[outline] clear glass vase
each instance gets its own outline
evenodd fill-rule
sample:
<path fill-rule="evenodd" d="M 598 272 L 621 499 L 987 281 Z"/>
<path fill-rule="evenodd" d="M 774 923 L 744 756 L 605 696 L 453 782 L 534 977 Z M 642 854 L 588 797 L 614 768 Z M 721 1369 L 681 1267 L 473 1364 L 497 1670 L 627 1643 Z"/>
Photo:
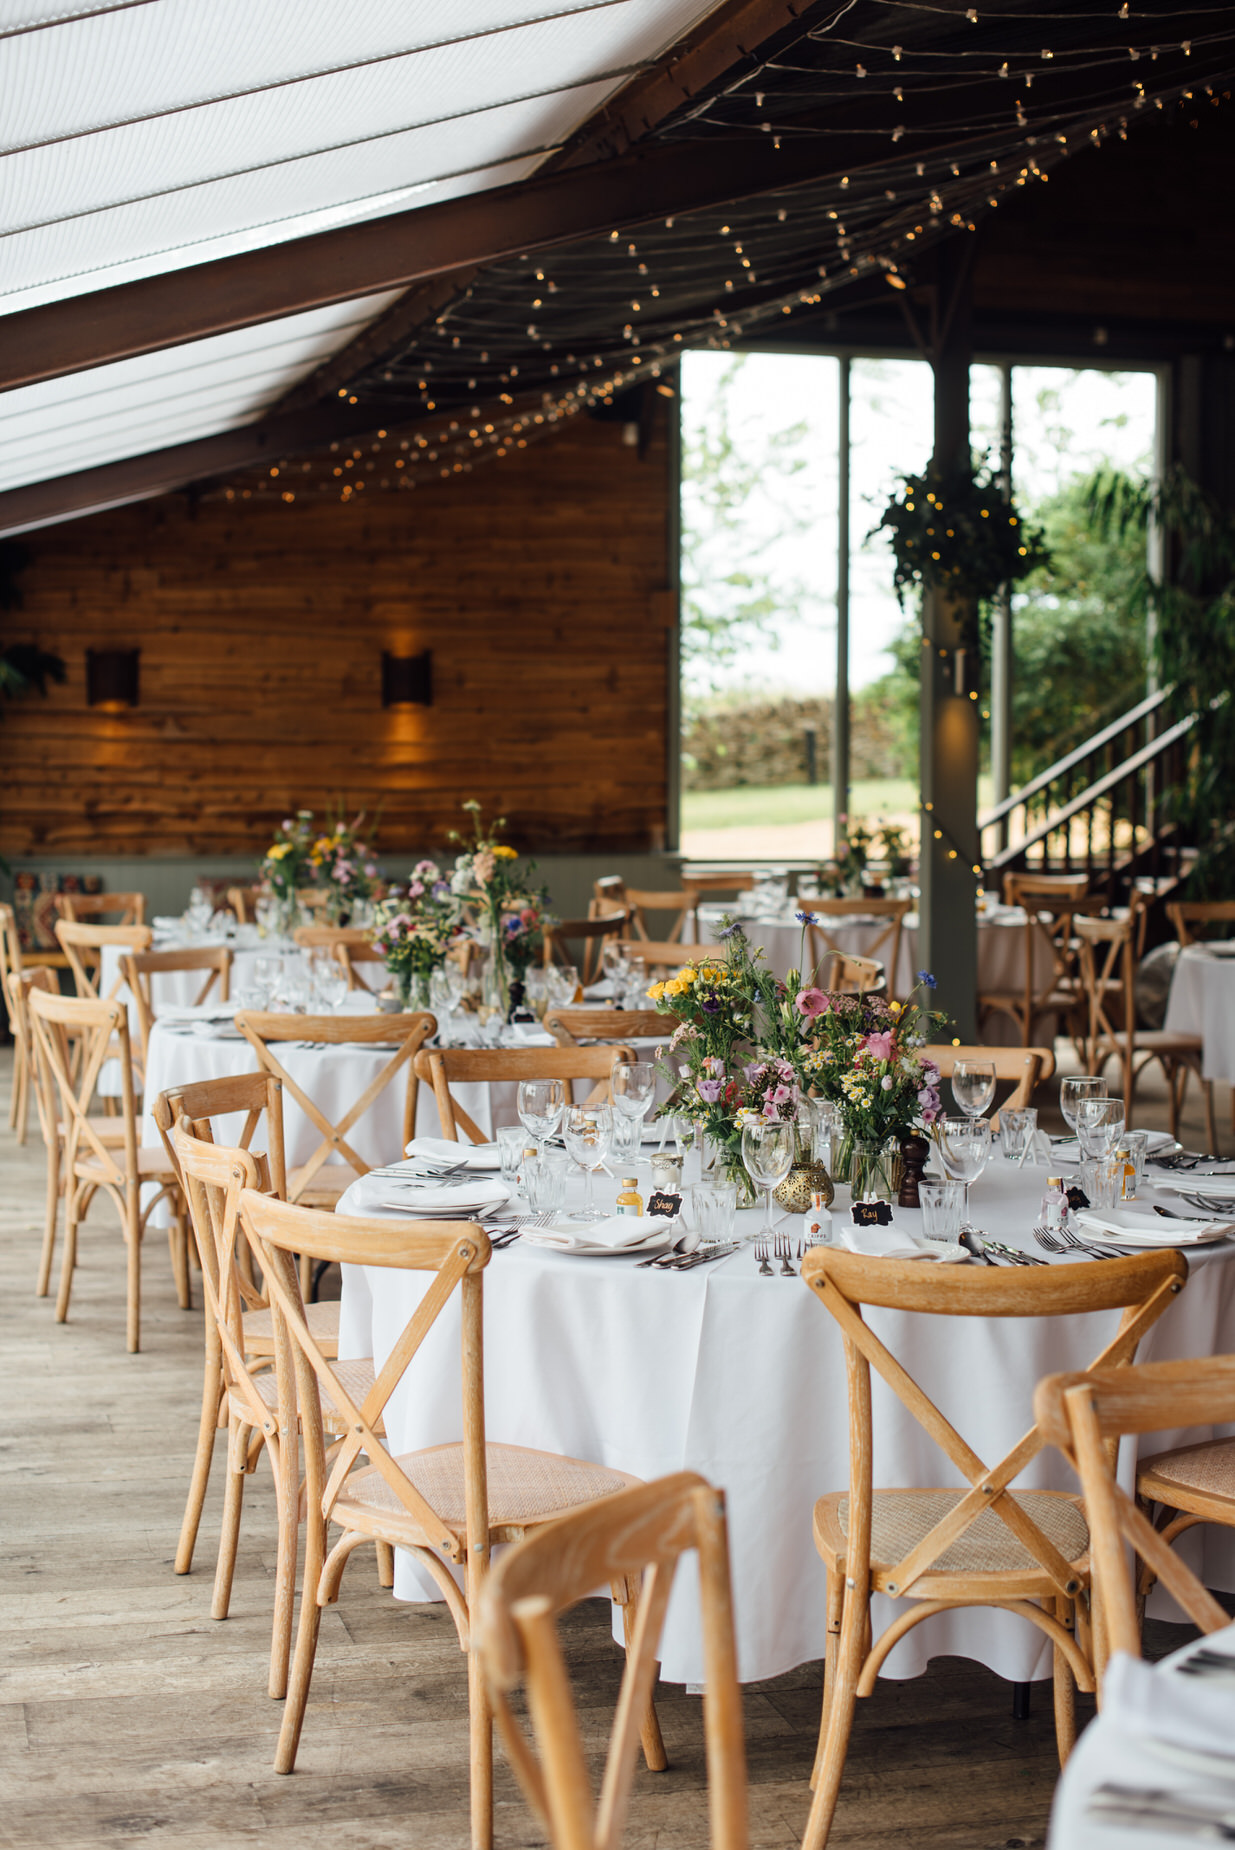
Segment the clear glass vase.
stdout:
<path fill-rule="evenodd" d="M 853 1201 L 883 1201 L 891 1204 L 896 1200 L 903 1171 L 903 1160 L 898 1143 L 894 1138 L 878 1142 L 853 1140 L 849 1168 L 849 1181 Z"/>
<path fill-rule="evenodd" d="M 704 1134 L 702 1141 L 702 1177 L 719 1176 L 734 1184 L 737 1191 L 736 1206 L 739 1210 L 758 1206 L 757 1190 L 738 1152 L 718 1140 Z"/>

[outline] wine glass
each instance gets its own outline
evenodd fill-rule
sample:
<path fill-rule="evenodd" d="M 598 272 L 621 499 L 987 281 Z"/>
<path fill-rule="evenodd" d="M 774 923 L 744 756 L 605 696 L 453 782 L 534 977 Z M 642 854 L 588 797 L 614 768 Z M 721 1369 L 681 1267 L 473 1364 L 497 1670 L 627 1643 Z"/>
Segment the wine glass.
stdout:
<path fill-rule="evenodd" d="M 1077 1129 L 1082 1152 L 1086 1157 L 1095 1158 L 1107 1155 L 1123 1135 L 1125 1127 L 1125 1108 L 1123 1099 L 1097 1096 L 1082 1099 L 1077 1109 Z"/>
<path fill-rule="evenodd" d="M 213 901 L 208 891 L 199 885 L 194 885 L 190 894 L 185 916 L 191 938 L 197 937 L 204 933 L 213 915 Z"/>
<path fill-rule="evenodd" d="M 560 1079 L 521 1080 L 517 1093 L 517 1110 L 521 1123 L 536 1142 L 539 1157 L 543 1160 L 545 1140 L 559 1128 L 565 1107 L 565 1082 Z"/>
<path fill-rule="evenodd" d="M 984 1117 L 945 1117 L 936 1123 L 937 1143 L 941 1163 L 947 1177 L 965 1183 L 964 1230 L 969 1227 L 969 1184 L 981 1176 L 990 1158 L 992 1148 L 991 1125 Z"/>
<path fill-rule="evenodd" d="M 614 1065 L 611 1075 L 612 1102 L 618 1114 L 643 1121 L 654 1102 L 657 1073 L 656 1066 L 648 1061 Z"/>
<path fill-rule="evenodd" d="M 968 1058 L 955 1060 L 951 1081 L 953 1097 L 961 1112 L 972 1118 L 980 1118 L 994 1100 L 996 1078 L 994 1062 Z"/>
<path fill-rule="evenodd" d="M 438 1044 L 443 1047 L 452 1045 L 451 1020 L 455 1006 L 455 999 L 448 975 L 444 969 L 436 969 L 431 973 L 429 981 L 429 1003 L 438 1023 Z"/>
<path fill-rule="evenodd" d="M 328 1011 L 336 1011 L 349 991 L 347 973 L 336 959 L 328 955 L 316 960 L 313 972 L 313 987 L 315 1003 Z"/>
<path fill-rule="evenodd" d="M 607 1218 L 604 1212 L 593 1205 L 593 1172 L 602 1166 L 612 1144 L 612 1107 L 602 1103 L 567 1106 L 563 1127 L 567 1152 L 585 1173 L 585 1197 L 583 1207 L 568 1216 L 573 1221 L 591 1222 Z"/>
<path fill-rule="evenodd" d="M 772 1120 L 758 1120 L 744 1125 L 742 1132 L 742 1158 L 749 1175 L 765 1191 L 765 1221 L 756 1238 L 775 1239 L 771 1204 L 772 1190 L 785 1180 L 793 1163 L 795 1152 L 794 1124 Z"/>
<path fill-rule="evenodd" d="M 1087 1098 L 1107 1097 L 1107 1081 L 1103 1078 L 1087 1075 L 1068 1075 L 1060 1081 L 1060 1111 L 1073 1136 L 1078 1136 L 1078 1110 L 1082 1101 Z"/>

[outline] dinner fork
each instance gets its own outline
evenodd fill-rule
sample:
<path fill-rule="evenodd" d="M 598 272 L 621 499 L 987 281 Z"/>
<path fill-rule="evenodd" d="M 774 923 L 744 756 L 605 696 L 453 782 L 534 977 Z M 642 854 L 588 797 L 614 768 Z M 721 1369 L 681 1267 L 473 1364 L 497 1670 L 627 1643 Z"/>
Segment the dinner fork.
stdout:
<path fill-rule="evenodd" d="M 773 1276 L 773 1269 L 769 1262 L 769 1250 L 767 1241 L 762 1239 L 755 1239 L 752 1256 L 757 1260 L 759 1273 L 766 1276 Z"/>
<path fill-rule="evenodd" d="M 1061 1254 L 1071 1251 L 1078 1251 L 1096 1259 L 1108 1259 L 1121 1256 L 1117 1251 L 1088 1245 L 1067 1230 L 1061 1229 L 1052 1231 L 1042 1226 L 1035 1225 L 1032 1230 L 1037 1243 L 1047 1252 Z"/>
<path fill-rule="evenodd" d="M 795 1269 L 791 1261 L 791 1241 L 789 1236 L 783 1232 L 777 1231 L 774 1237 L 774 1257 L 780 1260 L 780 1276 L 797 1277 Z"/>

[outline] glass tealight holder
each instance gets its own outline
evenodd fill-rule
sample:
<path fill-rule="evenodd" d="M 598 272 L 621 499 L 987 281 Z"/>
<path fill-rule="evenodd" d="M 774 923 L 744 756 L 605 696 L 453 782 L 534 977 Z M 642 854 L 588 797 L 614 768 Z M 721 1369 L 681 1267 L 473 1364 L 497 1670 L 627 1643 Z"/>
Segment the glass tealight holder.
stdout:
<path fill-rule="evenodd" d="M 1037 1131 L 1037 1108 L 1029 1108 L 1014 1111 L 1005 1108 L 999 1113 L 1001 1150 L 1005 1160 L 1017 1162 L 1032 1160 Z"/>

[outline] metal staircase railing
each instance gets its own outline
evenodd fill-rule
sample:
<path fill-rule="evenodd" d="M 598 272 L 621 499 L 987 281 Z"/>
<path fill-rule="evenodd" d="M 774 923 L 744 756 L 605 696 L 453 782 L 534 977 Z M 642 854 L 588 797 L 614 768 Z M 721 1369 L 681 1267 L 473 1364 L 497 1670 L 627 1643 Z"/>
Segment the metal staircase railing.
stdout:
<path fill-rule="evenodd" d="M 1137 875 L 1179 878 L 1185 848 L 1170 812 L 1169 794 L 1181 784 L 1187 768 L 1188 735 L 1197 721 L 1194 715 L 1164 726 L 1169 687 L 1143 699 L 978 818 L 987 881 L 996 884 L 1004 872 L 1085 873 L 1093 885 L 1105 883 L 1109 890 Z"/>

